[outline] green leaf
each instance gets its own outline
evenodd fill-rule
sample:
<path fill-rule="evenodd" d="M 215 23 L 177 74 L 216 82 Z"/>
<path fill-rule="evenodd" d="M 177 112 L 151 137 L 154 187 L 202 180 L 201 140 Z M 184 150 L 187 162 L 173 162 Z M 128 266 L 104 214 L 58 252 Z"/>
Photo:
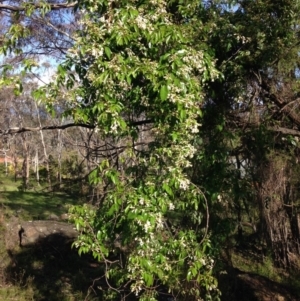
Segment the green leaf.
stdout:
<path fill-rule="evenodd" d="M 66 70 L 62 65 L 58 65 L 57 70 L 59 74 L 59 75 L 64 76 L 66 75 Z"/>
<path fill-rule="evenodd" d="M 216 126 L 217 130 L 221 132 L 223 130 L 223 126 L 224 125 L 220 124 Z"/>
<path fill-rule="evenodd" d="M 144 273 L 143 276 L 144 279 L 147 286 L 149 287 L 153 285 L 153 278 L 152 274 L 148 273 Z"/>
<path fill-rule="evenodd" d="M 111 55 L 112 53 L 109 47 L 104 47 L 104 49 L 105 53 L 109 60 L 111 57 Z"/>
<path fill-rule="evenodd" d="M 167 99 L 168 95 L 168 87 L 166 85 L 162 85 L 164 86 L 161 86 L 160 91 L 160 98 L 163 102 L 164 101 Z"/>
<path fill-rule="evenodd" d="M 168 185 L 165 183 L 163 183 L 163 189 L 171 196 L 173 196 L 173 192 L 169 185 Z"/>
<path fill-rule="evenodd" d="M 180 108 L 180 119 L 183 121 L 186 117 L 186 110 L 182 108 L 181 110 Z"/>

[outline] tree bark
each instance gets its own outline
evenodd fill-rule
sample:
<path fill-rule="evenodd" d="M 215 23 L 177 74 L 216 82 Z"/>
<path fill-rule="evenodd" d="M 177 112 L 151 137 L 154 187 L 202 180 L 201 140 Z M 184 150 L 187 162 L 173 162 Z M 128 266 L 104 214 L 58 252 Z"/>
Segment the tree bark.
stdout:
<path fill-rule="evenodd" d="M 276 266 L 287 268 L 290 264 L 288 253 L 288 244 L 289 246 L 288 235 L 290 232 L 289 223 L 289 219 L 284 206 L 284 201 L 286 190 L 286 185 L 285 168 L 284 163 L 275 161 L 275 158 L 274 161 L 270 161 L 262 166 L 259 171 L 261 174 L 262 183 L 259 187 L 258 196 L 260 211 L 261 224 L 262 226 L 261 230 L 267 244 L 268 250 L 272 252 L 274 262 Z"/>

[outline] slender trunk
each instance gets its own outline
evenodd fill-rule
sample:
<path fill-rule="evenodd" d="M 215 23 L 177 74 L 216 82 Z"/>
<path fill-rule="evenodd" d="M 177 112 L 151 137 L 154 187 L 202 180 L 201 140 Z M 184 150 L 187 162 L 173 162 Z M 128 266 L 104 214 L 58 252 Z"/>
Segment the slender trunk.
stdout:
<path fill-rule="evenodd" d="M 5 174 L 7 177 L 8 173 L 8 169 L 7 154 L 5 150 L 4 152 L 4 156 L 5 170 Z"/>
<path fill-rule="evenodd" d="M 58 168 L 57 177 L 59 184 L 59 186 L 61 186 L 62 180 L 61 172 L 62 166 L 62 162 L 61 164 L 62 158 L 62 143 L 61 130 L 58 130 Z"/>
<path fill-rule="evenodd" d="M 39 163 L 38 150 L 36 150 L 35 163 L 35 169 L 37 184 L 40 185 L 40 181 L 39 170 Z"/>
<path fill-rule="evenodd" d="M 30 168 L 29 163 L 30 161 L 29 146 L 27 143 L 25 134 L 22 135 L 23 149 L 23 155 L 24 155 L 22 167 L 22 177 L 23 181 L 22 186 L 23 184 L 23 190 L 26 190 L 28 186 L 29 182 L 29 174 Z"/>
<path fill-rule="evenodd" d="M 12 161 L 14 173 L 14 181 L 17 182 L 18 166 L 18 162 L 16 152 L 16 139 L 14 139 L 14 143 L 11 151 Z"/>
<path fill-rule="evenodd" d="M 18 164 L 16 154 L 14 153 L 13 157 L 14 171 L 14 178 L 15 182 L 17 182 L 18 168 Z"/>
<path fill-rule="evenodd" d="M 50 174 L 49 157 L 48 155 L 46 146 L 44 138 L 43 132 L 44 131 L 40 130 L 41 141 L 43 148 L 44 155 L 46 167 L 47 175 L 47 179 L 49 186 L 49 187 L 52 191 L 51 177 Z M 42 126 L 39 112 L 36 102 L 35 105 L 36 109 L 39 125 L 41 129 Z"/>

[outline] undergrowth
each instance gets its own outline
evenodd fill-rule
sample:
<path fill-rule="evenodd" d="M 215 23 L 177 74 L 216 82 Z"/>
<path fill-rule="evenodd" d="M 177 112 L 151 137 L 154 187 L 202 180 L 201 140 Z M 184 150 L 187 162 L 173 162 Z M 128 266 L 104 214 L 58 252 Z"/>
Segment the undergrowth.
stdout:
<path fill-rule="evenodd" d="M 257 254 L 246 252 L 240 252 L 236 250 L 232 254 L 232 260 L 234 267 L 244 272 L 259 275 L 267 278 L 281 285 L 290 289 L 295 293 L 300 296 L 300 279 L 299 277 L 300 273 L 299 268 L 292 268 L 288 270 L 276 267 L 274 263 L 270 254 L 265 255 L 261 254 Z"/>

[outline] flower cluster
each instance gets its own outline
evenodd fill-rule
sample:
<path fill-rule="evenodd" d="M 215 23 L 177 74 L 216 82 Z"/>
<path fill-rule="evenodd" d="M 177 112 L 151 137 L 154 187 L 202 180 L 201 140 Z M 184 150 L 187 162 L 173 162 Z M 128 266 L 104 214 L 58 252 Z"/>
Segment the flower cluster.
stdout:
<path fill-rule="evenodd" d="M 180 189 L 185 190 L 187 190 L 189 186 L 190 182 L 188 179 L 179 179 L 179 185 Z"/>
<path fill-rule="evenodd" d="M 142 290 L 144 286 L 144 282 L 141 278 L 140 280 L 133 282 L 133 284 L 131 286 L 131 292 L 134 292 L 137 297 L 139 294 Z"/>

